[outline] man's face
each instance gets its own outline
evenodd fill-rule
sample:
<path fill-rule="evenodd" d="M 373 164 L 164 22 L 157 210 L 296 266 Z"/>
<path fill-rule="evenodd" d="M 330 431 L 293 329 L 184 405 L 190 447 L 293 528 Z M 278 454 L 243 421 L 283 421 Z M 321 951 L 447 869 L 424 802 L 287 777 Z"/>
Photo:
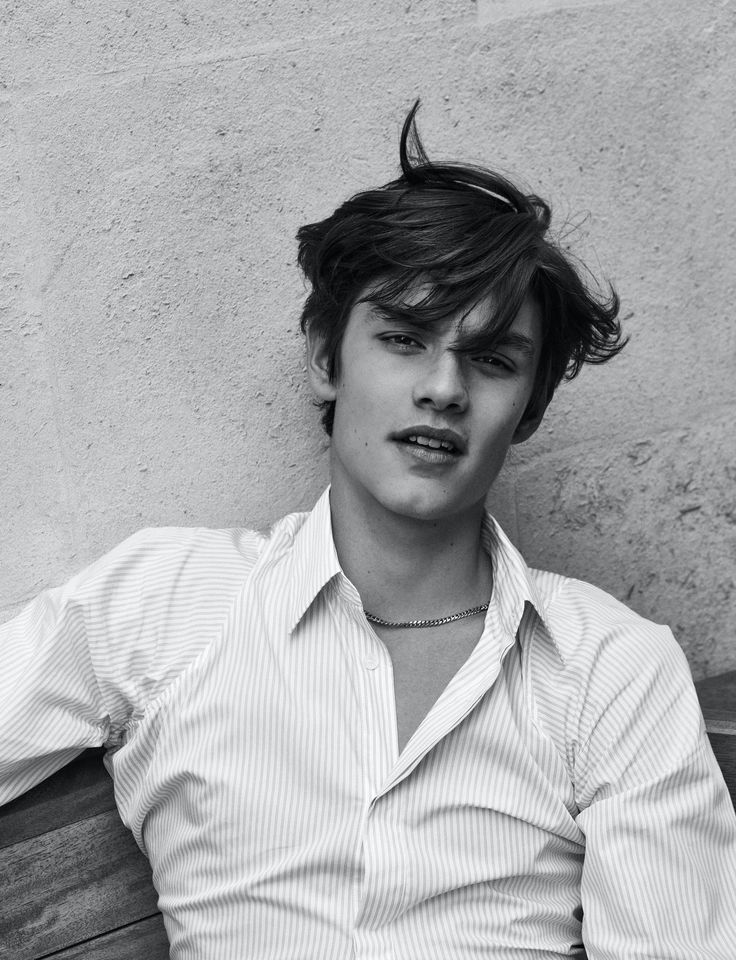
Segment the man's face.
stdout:
<path fill-rule="evenodd" d="M 321 342 L 310 342 L 310 374 L 314 390 L 321 399 L 336 402 L 331 451 L 331 479 L 333 491 L 358 508 L 432 521 L 482 511 L 485 498 L 503 463 L 510 444 L 530 437 L 538 422 L 522 421 L 534 384 L 541 343 L 540 313 L 533 301 L 527 300 L 501 342 L 481 342 L 489 305 L 481 303 L 464 316 L 457 315 L 430 326 L 392 317 L 370 302 L 357 303 L 350 313 L 340 351 L 337 375 L 331 383 Z"/>

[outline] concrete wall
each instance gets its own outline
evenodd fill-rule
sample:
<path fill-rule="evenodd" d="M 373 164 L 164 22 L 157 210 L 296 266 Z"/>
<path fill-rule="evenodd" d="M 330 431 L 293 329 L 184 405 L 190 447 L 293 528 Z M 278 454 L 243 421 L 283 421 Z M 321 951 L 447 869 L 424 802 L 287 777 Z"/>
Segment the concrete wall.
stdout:
<path fill-rule="evenodd" d="M 595 581 L 647 615 L 673 625 L 698 677 L 736 666 L 736 488 L 734 270 L 736 217 L 734 59 L 736 4 L 719 0 L 602 0 L 351 0 L 171 0 L 6 0 L 0 11 L 0 256 L 0 487 L 3 507 L 0 552 L 0 607 L 8 614 L 45 585 L 59 582 L 142 524 L 263 525 L 289 509 L 309 507 L 326 481 L 326 447 L 304 381 L 298 314 L 303 288 L 294 263 L 297 225 L 324 215 L 347 194 L 395 175 L 400 121 L 414 97 L 423 96 L 420 124 L 430 153 L 485 162 L 518 176 L 554 203 L 560 228 L 575 222 L 569 244 L 620 288 L 631 344 L 619 360 L 561 389 L 538 436 L 515 452 L 496 490 L 494 507 L 531 562 Z"/>

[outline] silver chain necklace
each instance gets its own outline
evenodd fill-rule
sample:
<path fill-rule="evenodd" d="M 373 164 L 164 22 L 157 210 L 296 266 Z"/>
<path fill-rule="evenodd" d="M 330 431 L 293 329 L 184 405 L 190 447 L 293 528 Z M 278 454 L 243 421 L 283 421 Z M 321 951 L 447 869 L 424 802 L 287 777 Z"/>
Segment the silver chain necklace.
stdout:
<path fill-rule="evenodd" d="M 417 628 L 430 627 L 442 625 L 463 619 L 487 611 L 489 603 L 485 603 L 468 609 L 442 618 L 413 620 L 400 622 L 388 621 L 373 615 L 364 609 L 365 618 L 370 622 L 382 626 L 392 628 Z"/>

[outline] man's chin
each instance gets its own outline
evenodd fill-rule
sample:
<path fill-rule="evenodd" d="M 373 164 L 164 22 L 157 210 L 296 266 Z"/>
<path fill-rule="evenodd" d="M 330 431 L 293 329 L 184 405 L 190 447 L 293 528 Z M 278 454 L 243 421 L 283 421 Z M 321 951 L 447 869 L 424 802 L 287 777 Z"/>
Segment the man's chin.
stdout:
<path fill-rule="evenodd" d="M 480 501 L 423 492 L 411 492 L 404 496 L 393 495 L 382 499 L 381 506 L 399 522 L 403 520 L 409 522 L 438 524 L 452 521 L 456 522 L 463 518 L 483 516 L 485 496 Z"/>

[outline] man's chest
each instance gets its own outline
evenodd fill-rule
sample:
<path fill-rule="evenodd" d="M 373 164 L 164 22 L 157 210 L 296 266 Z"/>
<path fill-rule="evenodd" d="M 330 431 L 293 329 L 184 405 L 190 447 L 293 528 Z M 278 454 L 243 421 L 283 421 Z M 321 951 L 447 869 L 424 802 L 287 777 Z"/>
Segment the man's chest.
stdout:
<path fill-rule="evenodd" d="M 482 621 L 479 625 L 471 624 L 446 625 L 435 628 L 404 629 L 380 628 L 376 630 L 390 657 L 392 667 L 399 750 L 401 751 L 452 679 L 469 657 L 480 636 Z"/>
<path fill-rule="evenodd" d="M 364 629 L 352 635 L 349 622 L 332 643 L 321 630 L 290 645 L 265 632 L 245 646 L 236 638 L 186 676 L 157 715 L 148 717 L 120 755 L 119 792 L 127 798 L 127 820 L 140 824 L 163 903 L 173 916 L 197 906 L 216 884 L 244 913 L 243 928 L 276 937 L 295 913 L 313 918 L 316 939 L 332 944 L 320 956 L 343 956 L 357 937 L 377 954 L 380 938 L 400 936 L 404 957 L 430 956 L 423 943 L 442 944 L 443 956 L 471 957 L 479 891 L 484 899 L 482 937 L 492 941 L 509 928 L 501 905 L 518 901 L 519 889 L 532 884 L 535 890 L 522 915 L 552 904 L 567 946 L 579 936 L 576 911 L 582 839 L 569 814 L 565 776 L 529 722 L 512 660 L 478 700 L 461 687 L 440 703 L 408 750 L 396 757 L 392 697 L 404 740 L 457 674 L 473 676 L 483 668 L 461 671 L 475 644 L 472 635 L 452 644 L 426 633 L 421 645 L 389 642 L 375 660 L 369 657 L 376 638 Z M 441 939 L 453 930 L 452 944 Z M 468 930 L 468 943 L 457 935 Z"/>

